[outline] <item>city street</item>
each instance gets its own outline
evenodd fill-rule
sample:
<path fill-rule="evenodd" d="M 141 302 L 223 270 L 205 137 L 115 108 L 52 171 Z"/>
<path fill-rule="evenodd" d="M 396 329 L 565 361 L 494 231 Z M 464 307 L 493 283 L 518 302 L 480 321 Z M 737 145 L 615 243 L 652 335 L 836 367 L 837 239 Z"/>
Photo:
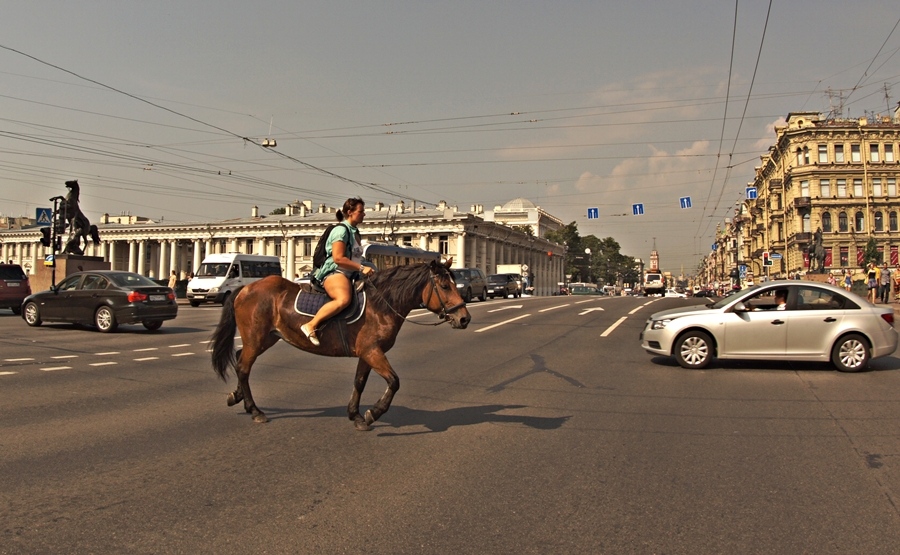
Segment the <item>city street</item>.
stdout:
<path fill-rule="evenodd" d="M 873 360 L 870 372 L 844 375 L 827 364 L 716 362 L 706 371 L 690 371 L 640 350 L 638 336 L 650 312 L 703 301 L 699 299 L 571 296 L 523 298 L 469 303 L 473 323 L 465 330 L 413 325 L 437 321 L 433 314 L 414 311 L 388 356 L 401 381 L 392 407 L 369 432 L 357 432 L 346 416 L 356 359 L 316 357 L 280 343 L 258 359 L 251 375 L 254 398 L 272 422 L 256 425 L 240 406 L 225 405 L 236 379 L 223 384 L 212 369 L 206 344 L 222 310 L 218 306 L 180 307 L 179 316 L 154 333 L 129 325 L 112 334 L 62 324 L 32 328 L 5 309 L 0 317 L 0 553 L 690 553 L 889 553 L 900 543 L 900 355 Z M 366 409 L 384 392 L 385 382 L 373 372 L 361 404 Z"/>

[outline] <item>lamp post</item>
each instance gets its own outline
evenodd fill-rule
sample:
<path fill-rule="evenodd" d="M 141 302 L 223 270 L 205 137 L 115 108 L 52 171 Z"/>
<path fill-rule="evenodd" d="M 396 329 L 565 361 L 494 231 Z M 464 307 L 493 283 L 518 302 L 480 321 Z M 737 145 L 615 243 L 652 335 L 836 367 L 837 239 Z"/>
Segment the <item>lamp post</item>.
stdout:
<path fill-rule="evenodd" d="M 588 257 L 589 262 L 588 263 L 588 273 L 589 279 L 587 280 L 589 283 L 593 283 L 592 268 L 592 252 L 590 248 L 585 248 L 584 252 Z"/>

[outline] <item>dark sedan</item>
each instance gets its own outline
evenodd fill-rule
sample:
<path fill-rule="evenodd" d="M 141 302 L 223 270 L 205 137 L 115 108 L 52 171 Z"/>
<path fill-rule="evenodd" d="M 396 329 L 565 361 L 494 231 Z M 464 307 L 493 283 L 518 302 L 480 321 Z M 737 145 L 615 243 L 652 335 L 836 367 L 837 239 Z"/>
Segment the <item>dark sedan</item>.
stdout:
<path fill-rule="evenodd" d="M 176 298 L 173 290 L 136 273 L 121 271 L 86 271 L 71 274 L 49 290 L 33 294 L 26 298 L 22 306 L 22 317 L 29 326 L 38 326 L 45 322 L 66 322 L 95 326 L 100 332 L 112 332 L 121 324 L 141 323 L 146 329 L 153 331 L 160 328 L 164 320 L 174 319 L 177 314 Z"/>

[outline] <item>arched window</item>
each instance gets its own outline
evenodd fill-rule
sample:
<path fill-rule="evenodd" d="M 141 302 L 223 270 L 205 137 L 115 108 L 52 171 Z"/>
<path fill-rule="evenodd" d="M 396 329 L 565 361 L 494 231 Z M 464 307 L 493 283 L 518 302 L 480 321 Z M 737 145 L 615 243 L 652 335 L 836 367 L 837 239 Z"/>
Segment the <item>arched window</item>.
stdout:
<path fill-rule="evenodd" d="M 893 232 L 898 231 L 898 220 L 896 211 L 889 212 L 889 230 Z"/>
<path fill-rule="evenodd" d="M 839 232 L 848 232 L 848 220 L 846 212 L 839 212 L 838 220 L 838 224 Z"/>
<path fill-rule="evenodd" d="M 876 211 L 874 215 L 874 231 L 879 232 L 884 231 L 884 227 L 883 216 L 882 212 Z"/>
<path fill-rule="evenodd" d="M 855 215 L 855 230 L 858 234 L 865 231 L 865 221 L 864 216 L 862 212 L 857 212 Z"/>
<path fill-rule="evenodd" d="M 822 213 L 822 231 L 828 233 L 832 232 L 832 218 L 829 212 Z"/>
<path fill-rule="evenodd" d="M 810 216 L 809 214 L 804 214 L 802 224 L 803 228 L 803 232 L 807 232 L 807 233 L 811 231 L 811 227 Z"/>
<path fill-rule="evenodd" d="M 798 147 L 796 153 L 796 162 L 798 166 L 803 164 L 803 153 L 802 149 Z"/>

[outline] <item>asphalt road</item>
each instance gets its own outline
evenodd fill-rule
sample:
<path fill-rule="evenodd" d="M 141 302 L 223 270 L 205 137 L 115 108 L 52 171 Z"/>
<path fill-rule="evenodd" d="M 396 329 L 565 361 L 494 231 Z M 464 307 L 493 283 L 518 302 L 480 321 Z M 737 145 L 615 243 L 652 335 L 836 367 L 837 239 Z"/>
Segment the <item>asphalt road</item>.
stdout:
<path fill-rule="evenodd" d="M 358 432 L 345 416 L 356 360 L 316 357 L 279 343 L 259 359 L 250 378 L 255 398 L 272 422 L 255 425 L 241 407 L 224 403 L 235 382 L 221 383 L 211 368 L 205 344 L 221 309 L 181 307 L 179 317 L 154 333 L 129 325 L 110 335 L 60 324 L 31 328 L 5 310 L 0 317 L 0 553 L 750 553 L 890 553 L 900 545 L 900 357 L 875 360 L 869 373 L 841 374 L 824 364 L 720 363 L 705 371 L 685 371 L 670 360 L 649 355 L 639 349 L 638 335 L 649 312 L 694 301 L 677 299 L 545 297 L 471 303 L 473 322 L 467 330 L 406 325 L 389 357 L 402 382 L 392 408 L 369 432 Z M 369 407 L 384 391 L 384 382 L 373 373 L 362 403 Z M 413 321 L 433 322 L 434 315 L 414 315 Z"/>

